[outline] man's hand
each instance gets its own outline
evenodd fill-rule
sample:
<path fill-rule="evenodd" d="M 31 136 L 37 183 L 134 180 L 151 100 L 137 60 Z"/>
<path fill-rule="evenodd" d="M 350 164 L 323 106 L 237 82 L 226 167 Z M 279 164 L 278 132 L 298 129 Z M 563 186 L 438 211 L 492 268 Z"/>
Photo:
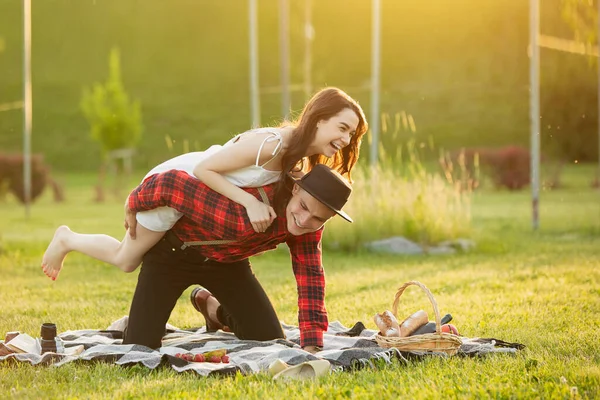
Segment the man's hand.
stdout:
<path fill-rule="evenodd" d="M 315 346 L 306 346 L 302 349 L 312 354 L 318 353 L 319 352 L 323 350 L 319 347 Z"/>
<path fill-rule="evenodd" d="M 129 234 L 132 239 L 136 239 L 136 226 L 137 228 L 136 212 L 131 211 L 128 206 L 128 201 L 126 201 L 125 206 L 125 212 L 124 225 L 125 229 L 129 231 Z"/>

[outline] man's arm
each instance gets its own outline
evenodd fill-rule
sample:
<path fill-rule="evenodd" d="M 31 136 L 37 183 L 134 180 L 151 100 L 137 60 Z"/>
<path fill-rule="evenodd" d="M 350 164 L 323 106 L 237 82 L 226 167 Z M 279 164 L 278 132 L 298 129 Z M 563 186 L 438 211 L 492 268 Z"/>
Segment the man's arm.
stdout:
<path fill-rule="evenodd" d="M 294 274 L 297 282 L 299 312 L 298 316 L 300 332 L 300 343 L 303 348 L 308 348 L 312 346 L 323 347 L 323 332 L 327 330 L 328 324 L 328 319 L 325 307 L 325 283 L 324 270 L 322 264 L 322 254 L 321 241 L 323 229 L 316 232 L 290 238 L 287 242 L 291 255 Z"/>

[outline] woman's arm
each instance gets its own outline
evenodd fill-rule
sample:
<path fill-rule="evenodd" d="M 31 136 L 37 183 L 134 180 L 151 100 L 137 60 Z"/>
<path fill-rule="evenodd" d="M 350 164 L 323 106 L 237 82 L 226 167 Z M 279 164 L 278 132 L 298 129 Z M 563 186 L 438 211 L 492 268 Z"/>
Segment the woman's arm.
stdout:
<path fill-rule="evenodd" d="M 246 208 L 250 220 L 256 232 L 264 232 L 276 217 L 274 210 L 243 190 L 228 181 L 223 175 L 229 172 L 250 166 L 255 165 L 258 152 L 262 143 L 266 138 L 265 134 L 258 134 L 239 140 L 235 143 L 229 145 L 199 163 L 194 169 L 194 175 L 212 189 Z M 275 141 L 268 141 L 262 148 L 259 158 L 259 166 L 273 158 L 272 154 L 279 142 Z"/>

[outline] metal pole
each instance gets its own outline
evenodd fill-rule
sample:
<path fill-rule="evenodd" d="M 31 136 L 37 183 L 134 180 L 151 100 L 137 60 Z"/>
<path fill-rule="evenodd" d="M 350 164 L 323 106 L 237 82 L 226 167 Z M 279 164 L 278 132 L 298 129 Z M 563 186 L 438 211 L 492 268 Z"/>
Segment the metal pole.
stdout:
<path fill-rule="evenodd" d="M 380 39 L 381 27 L 381 5 L 380 0 L 373 0 L 372 9 L 371 44 L 371 120 L 369 124 L 371 128 L 372 139 L 371 146 L 371 165 L 376 166 L 379 159 L 378 151 L 379 149 L 379 68 L 381 37 Z"/>
<path fill-rule="evenodd" d="M 539 186 L 540 178 L 539 174 L 540 152 L 540 116 L 539 93 L 539 47 L 538 43 L 539 29 L 539 0 L 530 0 L 530 50 L 531 54 L 530 67 L 530 105 L 531 139 L 531 178 L 532 200 L 532 223 L 534 231 L 539 228 Z"/>
<path fill-rule="evenodd" d="M 281 70 L 280 74 L 282 94 L 281 112 L 284 119 L 288 119 L 291 107 L 290 90 L 290 74 L 289 65 L 290 61 L 289 40 L 290 35 L 289 30 L 289 4 L 288 0 L 279 0 L 279 33 L 280 55 L 280 66 Z"/>
<path fill-rule="evenodd" d="M 312 64 L 312 42 L 314 38 L 314 30 L 312 24 L 312 0 L 305 0 L 305 14 L 304 16 L 305 20 L 304 25 L 305 37 L 304 70 L 304 83 L 303 87 L 306 101 L 311 97 L 312 91 L 312 78 L 311 74 Z"/>
<path fill-rule="evenodd" d="M 377 165 L 378 161 L 379 129 L 379 97 L 380 75 L 380 0 L 372 0 L 372 37 L 371 90 L 371 119 L 370 124 L 372 135 L 372 139 L 370 156 L 371 166 Z"/>
<path fill-rule="evenodd" d="M 597 181 L 600 185 L 600 2 L 599 0 L 597 5 L 598 9 L 597 20 L 597 36 L 598 56 L 597 60 L 598 74 L 598 162 Z"/>
<path fill-rule="evenodd" d="M 23 87 L 24 109 L 24 118 L 23 122 L 24 130 L 24 150 L 23 148 L 24 158 L 23 162 L 24 168 L 24 196 L 26 217 L 29 218 L 30 214 L 31 192 L 31 142 L 32 120 L 32 96 L 31 73 L 31 0 L 23 0 L 24 43 L 23 58 L 23 67 L 24 83 Z"/>
<path fill-rule="evenodd" d="M 256 128 L 260 126 L 260 101 L 258 75 L 258 49 L 257 26 L 257 0 L 249 0 L 249 30 L 250 76 L 250 93 L 251 109 L 252 127 Z"/>

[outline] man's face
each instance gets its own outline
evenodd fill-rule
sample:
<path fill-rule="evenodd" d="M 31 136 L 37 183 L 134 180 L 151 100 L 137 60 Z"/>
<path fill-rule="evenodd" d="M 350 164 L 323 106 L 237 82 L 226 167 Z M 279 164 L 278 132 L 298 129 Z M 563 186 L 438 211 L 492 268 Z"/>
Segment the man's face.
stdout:
<path fill-rule="evenodd" d="M 297 236 L 316 231 L 322 227 L 326 221 L 337 214 L 297 185 L 294 185 L 293 194 L 286 208 L 287 228 L 291 234 Z"/>

